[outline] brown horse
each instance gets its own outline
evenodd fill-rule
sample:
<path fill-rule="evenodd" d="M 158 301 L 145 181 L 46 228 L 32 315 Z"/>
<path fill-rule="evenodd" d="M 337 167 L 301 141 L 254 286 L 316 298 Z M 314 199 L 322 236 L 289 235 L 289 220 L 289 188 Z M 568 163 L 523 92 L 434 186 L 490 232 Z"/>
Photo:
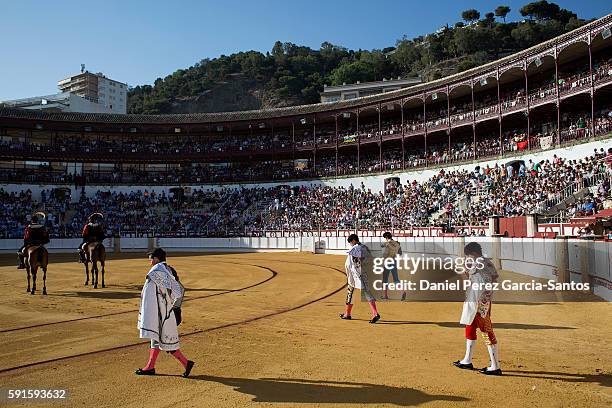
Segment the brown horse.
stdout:
<path fill-rule="evenodd" d="M 39 267 L 43 270 L 43 295 L 47 295 L 46 286 L 46 277 L 48 262 L 48 251 L 43 245 L 35 245 L 30 247 L 26 251 L 25 263 L 27 274 L 28 284 L 27 291 L 34 295 L 36 288 L 36 278 Z M 32 286 L 30 291 L 30 275 L 32 275 Z"/>
<path fill-rule="evenodd" d="M 102 242 L 90 242 L 85 247 L 85 263 L 84 261 L 86 276 L 85 286 L 89 285 L 89 263 L 92 263 L 91 274 L 91 283 L 94 288 L 98 288 L 98 274 L 99 276 L 98 261 L 101 265 L 102 283 L 102 288 L 105 288 L 105 283 L 104 279 L 105 271 L 105 258 L 106 260 L 105 248 Z"/>

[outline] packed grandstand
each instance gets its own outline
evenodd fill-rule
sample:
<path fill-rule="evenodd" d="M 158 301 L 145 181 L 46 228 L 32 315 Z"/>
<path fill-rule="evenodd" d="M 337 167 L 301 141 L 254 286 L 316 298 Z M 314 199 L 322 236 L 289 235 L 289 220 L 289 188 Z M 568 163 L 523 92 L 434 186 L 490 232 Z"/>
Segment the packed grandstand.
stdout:
<path fill-rule="evenodd" d="M 612 131 L 612 15 L 527 50 L 453 76 L 398 91 L 347 101 L 268 110 L 206 114 L 136 115 L 53 113 L 0 108 L 0 183 L 23 186 L 0 190 L 0 227 L 4 237 L 19 238 L 31 212 L 45 210 L 53 237 L 77 237 L 89 213 L 104 213 L 110 234 L 146 236 L 206 236 L 251 235 L 273 230 L 288 231 L 439 226 L 461 233 L 466 226 L 484 226 L 491 215 L 513 216 L 537 213 L 561 219 L 579 215 L 590 215 L 610 206 L 610 168 L 612 149 L 600 148 L 576 159 L 557 155 L 558 148 L 608 140 Z M 405 183 L 392 182 L 377 190 L 364 186 L 359 178 L 368 175 L 403 176 Z M 341 186 L 326 181 L 350 177 L 353 185 Z M 34 194 L 27 184 L 52 186 Z M 546 159 L 536 160 L 527 157 L 549 151 Z M 432 172 L 427 178 L 412 176 L 423 169 Z"/>
<path fill-rule="evenodd" d="M 564 199 L 563 192 L 575 186 L 575 190 L 588 189 L 587 193 L 570 208 L 567 215 L 591 215 L 612 205 L 610 187 L 612 148 L 607 152 L 602 149 L 581 160 L 565 160 L 554 155 L 552 159 L 515 165 L 487 167 L 476 166 L 473 171 L 441 171 L 424 182 L 414 181 L 405 185 L 389 184 L 384 191 L 373 192 L 363 186 L 349 187 L 314 186 L 206 189 L 192 191 L 187 195 L 181 190 L 169 193 L 145 189 L 126 193 L 100 190 L 90 196 L 83 194 L 74 200 L 69 190 L 42 190 L 40 200 L 34 200 L 30 190 L 8 193 L 0 188 L 0 226 L 8 238 L 20 237 L 31 213 L 42 209 L 50 214 L 48 221 L 53 235 L 59 237 L 78 237 L 89 214 L 99 212 L 105 213 L 107 226 L 112 235 L 183 236 L 249 235 L 269 231 L 299 231 L 329 229 L 406 229 L 412 226 L 442 225 L 451 228 L 486 224 L 490 215 L 513 216 L 545 212 Z"/>

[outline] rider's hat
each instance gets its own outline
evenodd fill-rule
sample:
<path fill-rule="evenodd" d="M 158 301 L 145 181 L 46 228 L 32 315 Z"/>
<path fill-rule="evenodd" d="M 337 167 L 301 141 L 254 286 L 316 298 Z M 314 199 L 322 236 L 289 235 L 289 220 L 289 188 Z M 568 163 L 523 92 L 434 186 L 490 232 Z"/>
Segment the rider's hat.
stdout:
<path fill-rule="evenodd" d="M 39 211 L 32 214 L 31 219 L 31 223 L 37 223 L 39 222 L 41 217 L 46 220 L 46 215 L 44 212 L 40 211 Z"/>

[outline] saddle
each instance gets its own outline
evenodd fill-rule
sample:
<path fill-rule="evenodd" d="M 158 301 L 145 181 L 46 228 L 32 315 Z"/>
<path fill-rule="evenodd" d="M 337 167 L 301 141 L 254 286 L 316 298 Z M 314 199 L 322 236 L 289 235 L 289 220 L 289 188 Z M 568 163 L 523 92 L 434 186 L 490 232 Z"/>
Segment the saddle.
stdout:
<path fill-rule="evenodd" d="M 33 244 L 31 245 L 30 245 L 25 248 L 24 249 L 24 255 L 28 255 L 29 257 L 29 254 L 34 252 L 35 251 L 39 248 L 43 246 L 42 244 Z"/>
<path fill-rule="evenodd" d="M 34 253 L 35 252 L 39 249 L 41 248 L 45 248 L 43 244 L 35 244 L 30 246 L 29 246 L 24 250 L 25 252 L 25 259 L 26 261 L 31 263 L 34 258 L 32 257 Z M 34 259 L 38 262 L 42 262 L 43 251 L 40 251 L 37 255 L 36 259 Z"/>
<path fill-rule="evenodd" d="M 88 242 L 85 247 L 87 248 L 91 246 L 91 247 L 95 249 L 98 245 L 103 245 L 103 242 L 101 241 L 90 241 L 92 242 Z"/>

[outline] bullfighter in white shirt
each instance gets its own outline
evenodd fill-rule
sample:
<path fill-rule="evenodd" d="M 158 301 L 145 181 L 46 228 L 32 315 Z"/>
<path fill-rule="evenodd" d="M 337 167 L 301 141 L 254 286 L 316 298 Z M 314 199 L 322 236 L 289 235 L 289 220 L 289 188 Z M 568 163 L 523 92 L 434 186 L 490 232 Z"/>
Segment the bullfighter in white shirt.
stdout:
<path fill-rule="evenodd" d="M 464 250 L 466 261 L 471 260 L 473 266 L 467 272 L 467 278 L 471 281 L 466 291 L 466 299 L 464 303 L 460 323 L 466 325 L 466 353 L 463 359 L 453 363 L 457 368 L 473 370 L 472 357 L 477 338 L 476 329 L 480 331 L 489 351 L 491 365 L 478 371 L 486 375 L 502 375 L 499 357 L 498 342 L 494 333 L 491 319 L 492 291 L 487 289 L 487 285 L 496 282 L 498 275 L 495 267 L 490 260 L 483 257 L 481 246 L 474 241 L 465 246 Z"/>
<path fill-rule="evenodd" d="M 135 371 L 137 375 L 155 375 L 155 362 L 161 349 L 173 355 L 184 367 L 183 377 L 188 377 L 194 365 L 193 361 L 188 360 L 182 353 L 179 348 L 178 324 L 177 319 L 184 293 L 184 288 L 177 279 L 178 275 L 174 275 L 170 267 L 166 265 L 166 253 L 162 248 L 157 248 L 148 254 L 151 262 L 152 267 L 148 273 L 141 294 L 141 303 L 138 324 L 141 338 L 147 338 L 151 340 L 151 346 L 149 359 L 147 365 Z"/>

